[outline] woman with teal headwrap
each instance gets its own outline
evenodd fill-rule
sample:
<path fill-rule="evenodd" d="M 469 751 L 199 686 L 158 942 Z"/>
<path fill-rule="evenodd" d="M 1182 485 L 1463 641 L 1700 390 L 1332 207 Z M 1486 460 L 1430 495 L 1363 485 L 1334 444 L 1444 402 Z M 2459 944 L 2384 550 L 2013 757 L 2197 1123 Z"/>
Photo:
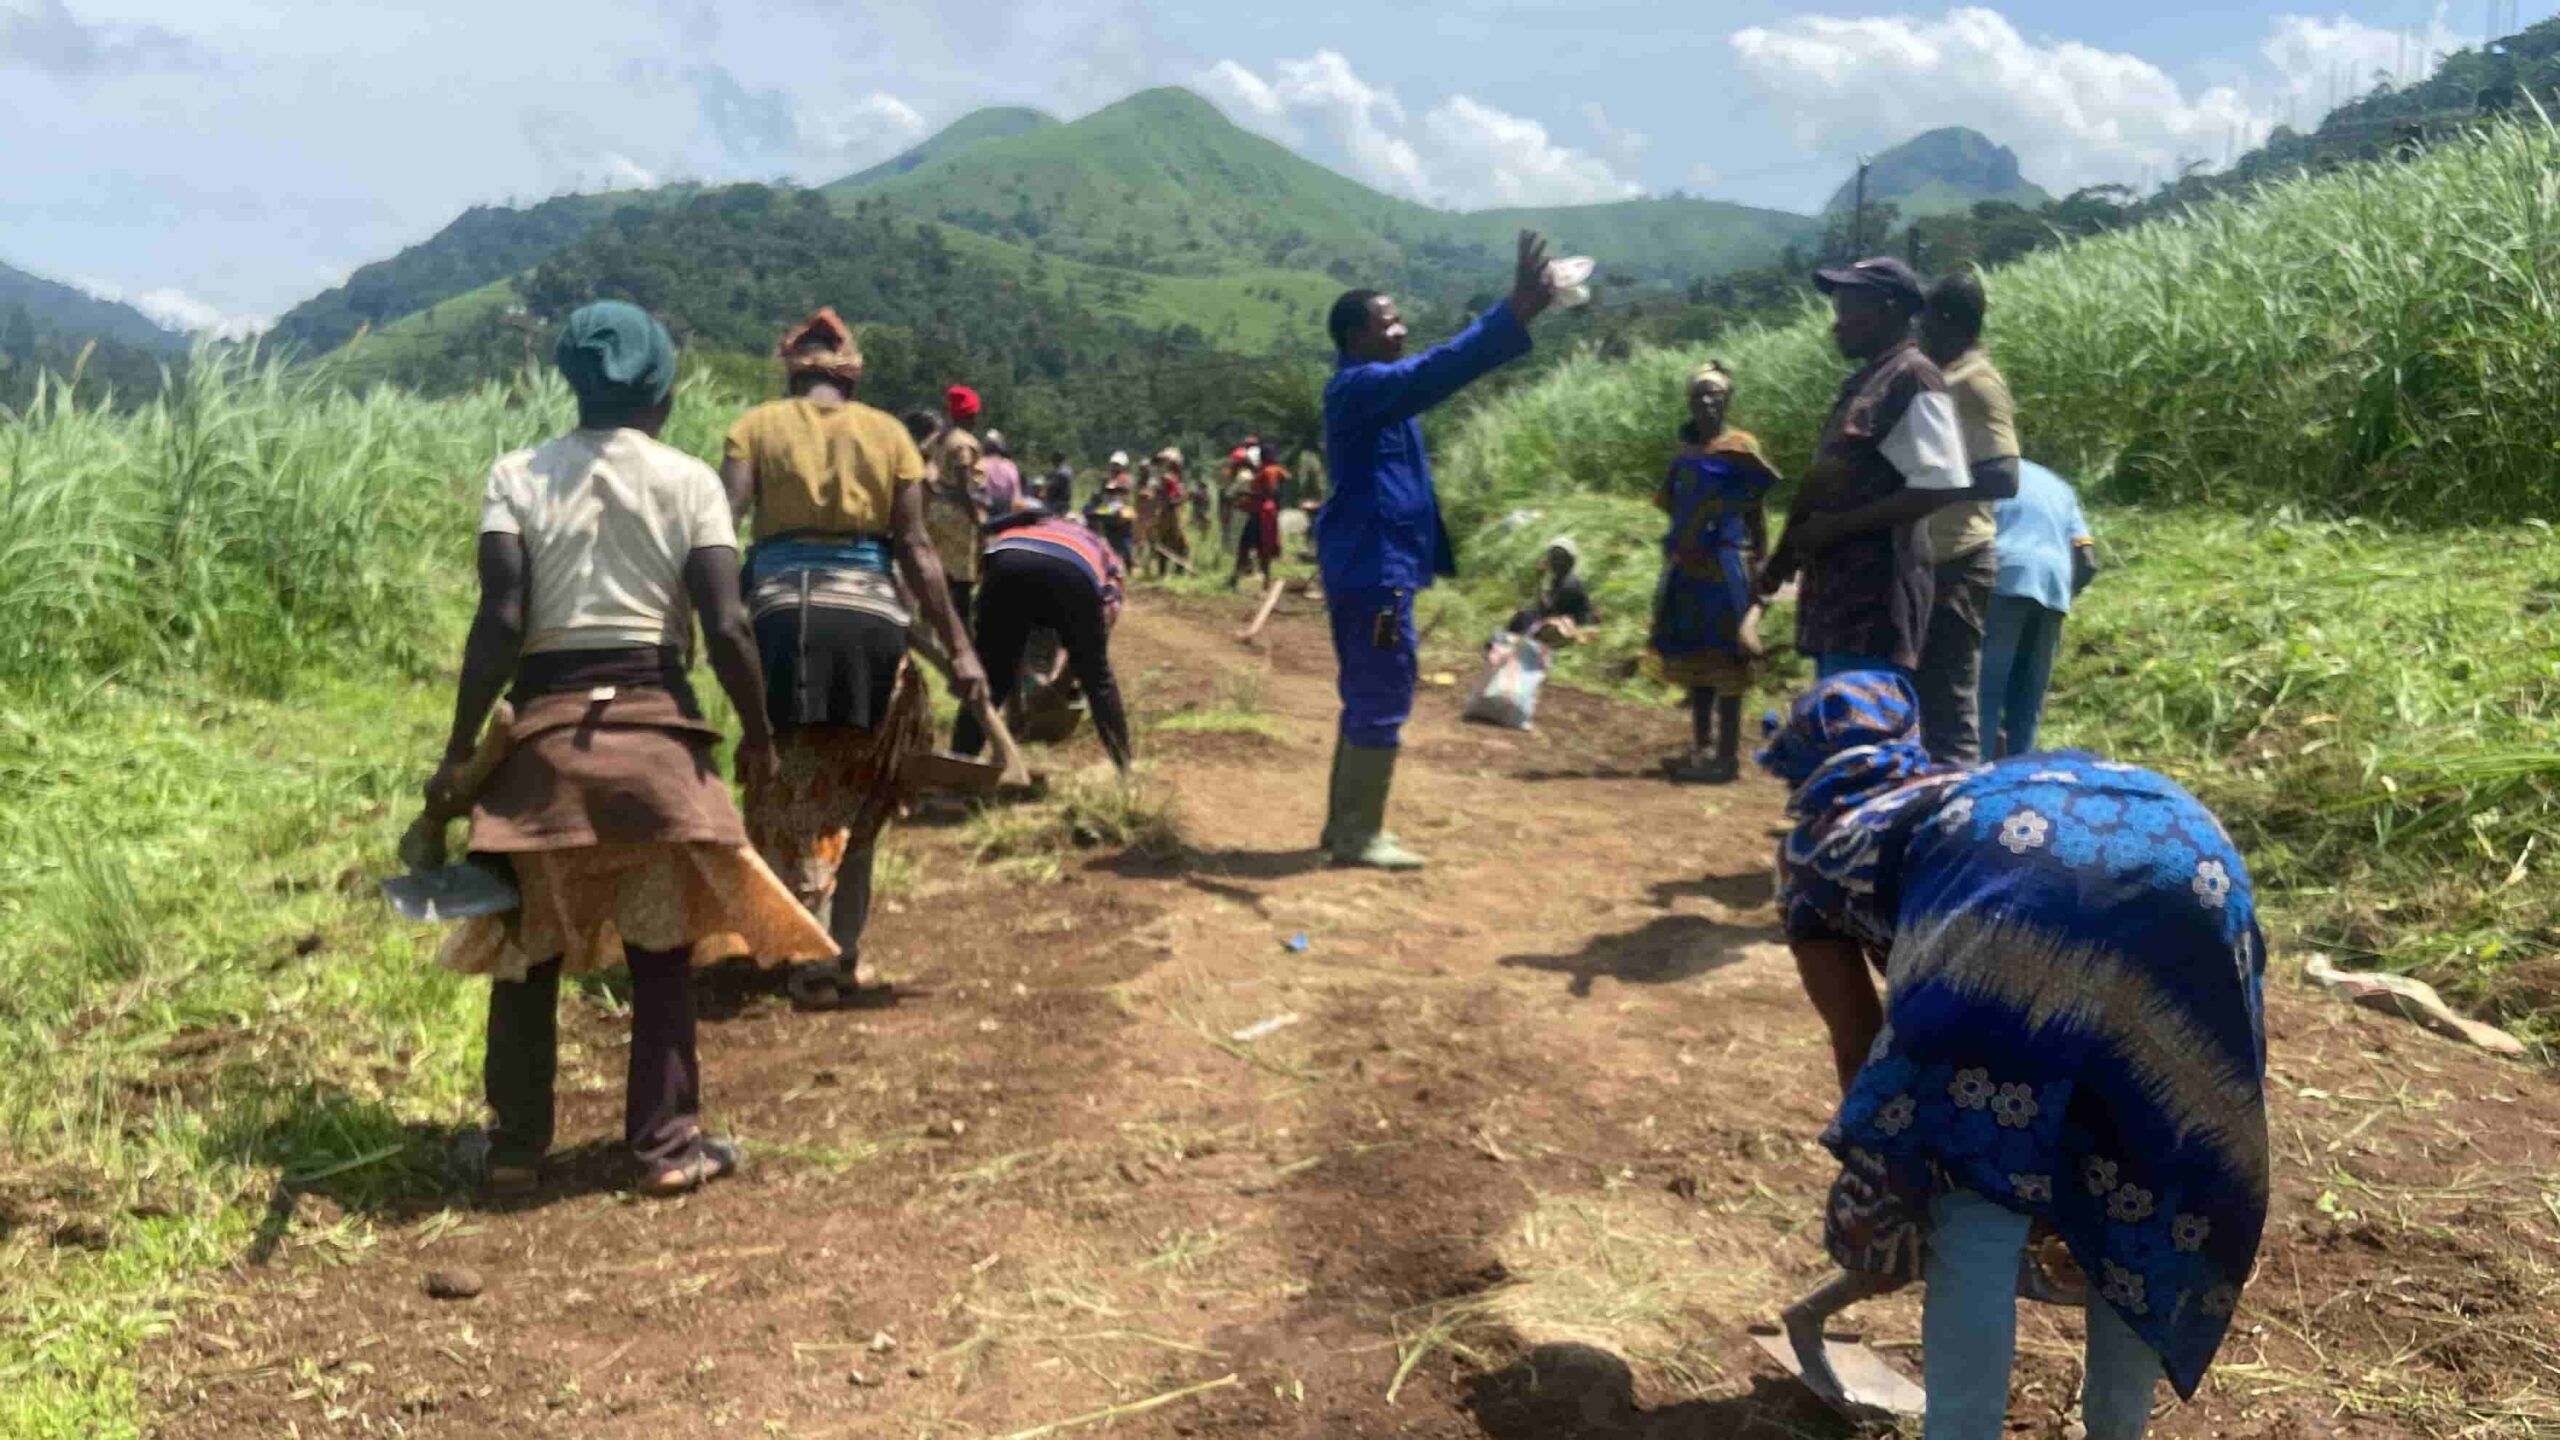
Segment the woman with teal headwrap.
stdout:
<path fill-rule="evenodd" d="M 1826 1217 L 1826 1244 L 1854 1280 L 1826 1290 L 1833 1302 L 1925 1278 L 1924 1352 L 1931 1440 L 1998 1440 L 2006 1409 L 2021 1255 L 2033 1224 L 2049 1226 L 2091 1280 L 2085 1416 L 2091 1440 L 2132 1440 L 2145 1430 L 2156 1378 L 2191 1396 L 2222 1341 L 2257 1251 L 2268 1199 L 2262 1001 L 2264 954 L 2246 868 L 2214 816 L 2167 778 L 2077 751 L 2020 758 L 1966 771 L 1933 765 L 1919 739 L 1917 695 L 1898 673 L 1866 670 L 1828 679 L 1801 700 L 1759 760 L 1794 789 L 1779 865 L 1785 928 L 1809 993 L 1829 1028 L 1845 1099 L 1825 1139 L 1844 1165 Z M 1810 1380 L 1837 1388 L 1821 1358 L 1819 1314 L 1788 1316 Z"/>
<path fill-rule="evenodd" d="M 540 446 L 500 457 L 488 476 L 479 533 L 480 602 L 467 642 L 445 761 L 426 788 L 439 814 L 470 801 L 473 854 L 511 869 L 522 899 L 517 911 L 467 922 L 449 937 L 440 958 L 454 969 L 493 978 L 483 1079 L 493 1120 L 477 1156 L 492 1192 L 532 1190 L 552 1139 L 558 989 L 562 976 L 628 965 L 632 1035 L 624 1133 L 644 1194 L 676 1195 L 736 1170 L 737 1148 L 702 1134 L 689 967 L 749 953 L 767 962 L 831 958 L 837 947 L 751 849 L 715 759 L 718 731 L 706 720 L 688 676 L 696 611 L 714 669 L 740 718 L 739 766 L 753 775 L 771 769 L 773 749 L 755 640 L 742 603 L 735 532 L 720 480 L 704 463 L 656 439 L 669 413 L 677 352 L 664 327 L 637 306 L 607 301 L 571 315 L 555 350 L 558 367 L 578 397 L 579 427 Z M 493 741 L 506 752 L 477 794 L 462 794 L 461 774 L 504 687 L 513 715 Z"/>

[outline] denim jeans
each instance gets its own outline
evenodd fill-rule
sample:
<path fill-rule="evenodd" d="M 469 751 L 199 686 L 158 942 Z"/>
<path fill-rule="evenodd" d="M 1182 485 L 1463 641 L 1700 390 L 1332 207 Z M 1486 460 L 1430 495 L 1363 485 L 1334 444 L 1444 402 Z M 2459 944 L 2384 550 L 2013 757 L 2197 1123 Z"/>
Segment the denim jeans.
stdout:
<path fill-rule="evenodd" d="M 2016 1339 L 2016 1285 L 2030 1221 L 1973 1192 L 1957 1190 L 1934 1201 L 1923 1324 L 1927 1440 L 2002 1440 Z M 2089 1440 L 2139 1440 L 2147 1427 L 2155 1382 L 2164 1375 L 2161 1359 L 2108 1304 L 2093 1297 L 2088 1312 L 2083 1411 Z"/>
<path fill-rule="evenodd" d="M 1980 681 L 1981 740 L 1984 757 L 1993 759 L 2034 751 L 2041 713 L 2058 649 L 2065 614 L 2020 596 L 1993 596 L 1986 617 Z"/>

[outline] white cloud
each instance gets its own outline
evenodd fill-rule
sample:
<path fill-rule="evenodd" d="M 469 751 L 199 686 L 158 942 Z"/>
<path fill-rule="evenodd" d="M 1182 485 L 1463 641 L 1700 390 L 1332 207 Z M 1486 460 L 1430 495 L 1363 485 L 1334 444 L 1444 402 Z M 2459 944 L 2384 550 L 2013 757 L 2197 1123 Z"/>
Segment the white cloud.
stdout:
<path fill-rule="evenodd" d="M 215 62 L 211 52 L 188 37 L 159 26 L 95 24 L 80 21 L 61 0 L 0 0 L 0 64 L 18 64 L 63 77 L 90 77 L 161 70 L 210 69 Z"/>
<path fill-rule="evenodd" d="M 1460 94 L 1441 103 L 1426 116 L 1424 125 L 1436 173 L 1454 180 L 1459 176 L 1472 203 L 1505 206 L 1584 203 L 1628 198 L 1641 192 L 1639 186 L 1621 177 L 1605 159 L 1558 145 L 1538 121 L 1508 114 Z"/>
<path fill-rule="evenodd" d="M 205 333 L 219 339 L 243 339 L 271 328 L 272 316 L 231 314 L 175 286 L 161 286 L 131 295 L 109 282 L 93 279 L 76 280 L 76 287 L 102 300 L 128 304 L 165 329 L 186 333 Z"/>
<path fill-rule="evenodd" d="M 2186 161 L 2220 162 L 2234 144 L 2253 145 L 2291 109 L 2308 125 L 2324 99 L 2332 66 L 2347 66 L 2359 91 L 2369 86 L 2374 68 L 2390 69 L 2402 42 L 2396 34 L 2352 21 L 2280 17 L 2260 50 L 2266 71 L 2241 83 L 2189 88 L 2146 59 L 2070 41 L 2029 38 L 1996 10 L 1965 6 L 1935 18 L 1806 16 L 1736 31 L 1729 42 L 1749 84 L 1773 107 L 1801 151 L 1895 144 L 1921 129 L 1966 124 L 2017 150 L 2029 179 L 2061 188 L 2169 174 Z M 2440 52 L 2453 46 L 2440 9 L 2424 48 Z"/>
<path fill-rule="evenodd" d="M 1352 175 L 1375 187 L 1422 202 L 1459 208 L 1575 203 L 1632 196 L 1641 190 L 1608 160 L 1561 144 L 1535 119 L 1510 114 L 1462 94 L 1445 98 L 1415 123 L 1393 90 L 1364 81 L 1340 52 L 1321 50 L 1306 58 L 1276 62 L 1268 79 L 1232 59 L 1221 60 L 1196 76 L 1194 82 L 1239 123 L 1297 149 L 1320 137 Z M 1644 138 L 1632 131 L 1612 131 L 1595 107 L 1586 114 L 1609 142 L 1640 147 Z"/>
<path fill-rule="evenodd" d="M 1581 107 L 1582 115 L 1600 140 L 1602 149 L 1614 165 L 1623 170 L 1638 169 L 1651 138 L 1640 130 L 1615 125 L 1609 120 L 1604 106 L 1599 101 L 1588 101 Z"/>

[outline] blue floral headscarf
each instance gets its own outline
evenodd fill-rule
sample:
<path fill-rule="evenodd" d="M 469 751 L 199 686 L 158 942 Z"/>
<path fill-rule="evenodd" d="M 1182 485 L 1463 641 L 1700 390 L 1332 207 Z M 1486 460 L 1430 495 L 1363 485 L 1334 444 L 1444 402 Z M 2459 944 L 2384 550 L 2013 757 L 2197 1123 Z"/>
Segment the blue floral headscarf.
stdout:
<path fill-rule="evenodd" d="M 1756 756 L 1758 764 L 1793 787 L 1788 813 L 1808 830 L 1816 830 L 1847 809 L 1937 769 L 1920 740 L 1919 701 L 1908 679 L 1893 671 L 1854 671 L 1823 680 L 1798 700 L 1784 724 L 1774 726 L 1769 742 Z"/>

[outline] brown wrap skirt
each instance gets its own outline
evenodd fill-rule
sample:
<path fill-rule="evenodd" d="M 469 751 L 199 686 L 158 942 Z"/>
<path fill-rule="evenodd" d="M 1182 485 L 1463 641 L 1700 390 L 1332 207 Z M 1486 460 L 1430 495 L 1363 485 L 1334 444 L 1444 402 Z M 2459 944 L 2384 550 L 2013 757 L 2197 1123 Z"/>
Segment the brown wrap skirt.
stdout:
<path fill-rule="evenodd" d="M 472 814 L 469 844 L 475 854 L 504 858 L 513 868 L 523 901 L 517 912 L 467 921 L 447 935 L 439 962 L 461 972 L 521 980 L 530 967 L 558 956 L 572 975 L 618 967 L 627 947 L 655 950 L 689 948 L 697 966 L 748 954 L 764 965 L 831 958 L 836 944 L 752 849 L 715 759 L 716 729 L 686 714 L 669 692 L 650 687 L 604 688 L 531 699 L 518 713 L 512 731 L 513 747 L 482 792 Z"/>

